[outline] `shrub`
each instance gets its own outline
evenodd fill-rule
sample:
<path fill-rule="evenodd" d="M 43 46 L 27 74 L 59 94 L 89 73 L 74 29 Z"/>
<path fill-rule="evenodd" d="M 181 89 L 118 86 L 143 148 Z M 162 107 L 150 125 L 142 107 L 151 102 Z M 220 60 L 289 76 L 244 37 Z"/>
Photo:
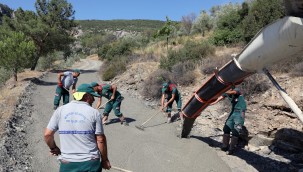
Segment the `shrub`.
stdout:
<path fill-rule="evenodd" d="M 196 76 L 195 75 L 193 72 L 187 72 L 185 73 L 180 77 L 176 78 L 175 77 L 175 82 L 183 86 L 188 86 L 194 84 Z"/>
<path fill-rule="evenodd" d="M 173 78 L 170 72 L 161 69 L 156 71 L 155 72 L 150 74 L 146 80 L 144 80 L 144 85 L 140 91 L 142 95 L 148 98 L 160 98 L 162 93 L 161 92 L 162 84 L 165 82 L 172 81 L 173 83 L 172 78 Z"/>
<path fill-rule="evenodd" d="M 184 45 L 184 49 L 183 47 L 182 51 L 185 51 L 186 56 L 184 57 L 186 58 L 182 61 L 188 60 L 192 60 L 197 61 L 195 60 L 200 60 L 208 56 L 209 55 L 214 54 L 215 50 L 213 46 L 208 42 L 206 41 L 198 42 L 189 41 Z"/>
<path fill-rule="evenodd" d="M 201 73 L 206 74 L 210 74 L 214 73 L 214 69 L 217 68 L 219 69 L 225 64 L 232 59 L 231 58 L 231 57 L 227 55 L 226 56 L 218 57 L 214 56 L 209 58 L 206 58 L 201 61 Z"/>
<path fill-rule="evenodd" d="M 271 86 L 271 84 L 268 78 L 263 74 L 258 74 L 258 73 L 256 74 L 252 74 L 254 75 L 250 76 L 244 80 L 240 87 L 243 91 L 243 94 L 248 100 L 253 97 L 252 96 L 263 93 L 268 90 Z"/>
<path fill-rule="evenodd" d="M 161 69 L 165 69 L 171 71 L 173 65 L 174 65 L 178 62 L 182 62 L 182 58 L 186 55 L 182 53 L 184 52 L 173 50 L 169 50 L 167 56 L 168 57 L 162 56 L 161 55 L 160 62 L 160 67 Z"/>
<path fill-rule="evenodd" d="M 292 58 L 287 58 L 286 60 L 280 61 L 280 62 L 273 65 L 274 66 L 269 67 L 269 69 L 271 72 L 282 73 L 289 73 L 293 71 L 296 67 L 296 65 L 299 65 L 303 60 L 303 55 L 302 57 Z"/>
<path fill-rule="evenodd" d="M 196 67 L 196 64 L 192 62 L 188 61 L 184 63 L 179 63 L 173 66 L 172 69 L 172 74 L 175 82 L 183 86 L 187 86 L 193 83 L 194 83 L 195 79 L 194 71 Z"/>
<path fill-rule="evenodd" d="M 111 80 L 112 79 L 116 76 L 115 69 L 113 65 L 108 66 L 106 69 L 103 70 L 102 75 L 102 80 L 107 81 Z"/>
<path fill-rule="evenodd" d="M 127 61 L 125 57 L 121 57 L 114 61 L 107 61 L 101 66 L 101 70 L 100 71 L 102 74 L 102 80 L 107 81 L 111 80 L 112 79 L 116 76 L 123 73 L 125 70 L 126 72 Z"/>
<path fill-rule="evenodd" d="M 132 53 L 131 49 L 137 45 L 136 41 L 135 41 L 132 39 L 123 39 L 111 44 L 103 45 L 99 51 L 98 52 L 99 57 L 101 57 L 101 59 L 113 60 L 116 57 L 123 56 L 127 56 L 131 54 Z"/>
<path fill-rule="evenodd" d="M 52 55 L 48 55 L 47 57 L 41 57 L 38 62 L 37 66 L 37 70 L 39 70 L 44 71 L 53 67 L 53 64 L 56 59 L 54 54 L 50 54 Z"/>
<path fill-rule="evenodd" d="M 296 64 L 292 70 L 291 72 L 292 76 L 303 76 L 303 62 L 299 62 L 301 63 Z"/>
<path fill-rule="evenodd" d="M 8 79 L 12 76 L 12 72 L 7 70 L 5 70 L 5 69 L 0 67 L 0 87 L 2 87 Z"/>
<path fill-rule="evenodd" d="M 106 44 L 102 45 L 102 46 L 98 51 L 98 56 L 100 60 L 102 60 L 106 59 L 106 56 L 108 51 L 111 47 L 111 45 L 107 44 Z"/>
<path fill-rule="evenodd" d="M 60 61 L 60 63 L 52 66 L 54 67 L 52 68 L 57 69 L 66 69 L 71 67 L 75 62 L 80 61 L 80 59 L 81 55 L 75 54 L 69 57 L 65 60 L 64 61 L 62 55 L 61 58 L 59 53 L 57 53 L 52 56 L 57 58 L 56 59 Z"/>
<path fill-rule="evenodd" d="M 214 47 L 208 42 L 206 41 L 199 42 L 187 41 L 184 46 L 184 47 L 178 50 L 169 50 L 168 53 L 167 57 L 163 57 L 163 55 L 160 60 L 160 68 L 165 69 L 170 71 L 172 70 L 172 66 L 179 62 L 191 61 L 195 62 L 199 61 L 204 58 L 211 54 L 213 54 L 215 51 Z"/>
<path fill-rule="evenodd" d="M 238 28 L 232 30 L 224 29 L 220 30 L 216 30 L 213 35 L 210 39 L 210 42 L 213 44 L 218 46 L 222 46 L 230 44 L 235 44 L 241 42 L 243 37 L 242 38 L 242 33 L 240 29 Z"/>

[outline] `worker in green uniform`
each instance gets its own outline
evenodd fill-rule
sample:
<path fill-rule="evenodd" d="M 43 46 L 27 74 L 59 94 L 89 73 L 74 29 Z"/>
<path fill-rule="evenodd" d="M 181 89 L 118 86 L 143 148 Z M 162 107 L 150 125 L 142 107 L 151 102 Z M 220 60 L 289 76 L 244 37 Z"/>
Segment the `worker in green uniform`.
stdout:
<path fill-rule="evenodd" d="M 236 147 L 238 142 L 238 138 L 241 132 L 244 125 L 246 106 L 247 108 L 246 102 L 239 88 L 231 88 L 233 89 L 229 90 L 217 99 L 215 102 L 211 103 L 212 106 L 214 104 L 225 98 L 228 98 L 231 103 L 232 107 L 229 116 L 226 121 L 223 129 L 224 133 L 223 138 L 223 145 L 221 149 L 221 150 L 226 151 L 227 151 L 228 156 L 234 153 Z M 230 140 L 230 132 L 232 136 Z"/>
<path fill-rule="evenodd" d="M 102 103 L 102 97 L 104 97 L 108 99 L 109 100 L 106 104 L 104 109 L 102 121 L 104 125 L 108 124 L 108 119 L 109 113 L 113 110 L 115 115 L 120 119 L 121 125 L 128 125 L 128 123 L 123 115 L 120 110 L 121 108 L 121 103 L 123 99 L 123 98 L 118 90 L 117 92 L 117 87 L 115 84 L 109 85 L 111 84 L 98 84 L 97 82 L 93 82 L 92 81 L 91 86 L 95 89 L 93 90 L 102 96 L 98 98 L 98 101 L 96 105 L 96 108 L 99 109 Z"/>
<path fill-rule="evenodd" d="M 60 103 L 61 97 L 63 97 L 63 103 L 64 105 L 68 103 L 69 103 L 69 95 L 70 97 L 69 90 L 72 85 L 72 92 L 73 94 L 76 90 L 76 85 L 81 72 L 80 71 L 79 69 L 74 69 L 73 71 L 69 71 L 63 72 L 58 73 L 57 77 L 58 85 L 57 83 L 56 91 L 54 99 L 54 109 L 55 111 L 58 107 Z"/>
<path fill-rule="evenodd" d="M 162 92 L 161 105 L 161 109 L 163 112 L 165 107 L 166 108 L 167 118 L 167 123 L 170 123 L 171 121 L 171 114 L 173 102 L 176 101 L 177 105 L 178 112 L 180 112 L 181 111 L 182 101 L 180 92 L 178 90 L 176 85 L 169 82 L 164 82 L 162 86 Z M 182 118 L 181 113 L 179 113 L 181 120 Z M 165 103 L 165 99 L 167 100 Z"/>

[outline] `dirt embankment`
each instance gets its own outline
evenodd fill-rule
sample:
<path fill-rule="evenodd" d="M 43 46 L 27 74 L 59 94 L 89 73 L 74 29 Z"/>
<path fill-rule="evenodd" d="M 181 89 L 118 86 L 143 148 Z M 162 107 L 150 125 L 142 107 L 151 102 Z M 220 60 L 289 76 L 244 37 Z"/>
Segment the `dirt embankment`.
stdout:
<path fill-rule="evenodd" d="M 35 83 L 38 79 L 43 77 L 45 73 L 37 72 L 27 71 L 18 75 L 20 81 L 16 82 L 10 79 L 6 84 L 5 87 L 1 89 L 1 97 L 0 102 L 1 107 L 0 126 L 1 130 L 0 155 L 0 171 L 28 171 L 31 166 L 31 154 L 28 150 L 27 135 L 24 129 L 32 124 L 31 115 L 32 108 L 33 106 L 31 96 L 35 88 Z"/>

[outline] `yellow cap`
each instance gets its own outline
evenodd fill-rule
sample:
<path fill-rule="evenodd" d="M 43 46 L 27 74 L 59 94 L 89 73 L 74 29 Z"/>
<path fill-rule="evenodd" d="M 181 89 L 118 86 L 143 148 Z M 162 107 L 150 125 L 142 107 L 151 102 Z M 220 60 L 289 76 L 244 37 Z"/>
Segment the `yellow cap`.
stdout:
<path fill-rule="evenodd" d="M 80 100 L 81 100 L 86 92 L 77 92 L 73 93 L 73 95 L 74 99 L 79 101 Z"/>

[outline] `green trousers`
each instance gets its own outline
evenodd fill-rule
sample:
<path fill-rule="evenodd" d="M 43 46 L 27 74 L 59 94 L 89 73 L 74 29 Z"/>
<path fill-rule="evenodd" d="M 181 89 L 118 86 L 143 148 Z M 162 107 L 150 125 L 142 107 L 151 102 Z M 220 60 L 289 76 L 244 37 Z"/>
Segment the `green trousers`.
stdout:
<path fill-rule="evenodd" d="M 230 134 L 231 131 L 232 133 L 232 135 L 236 137 L 239 137 L 239 135 L 241 131 L 244 124 L 244 117 L 242 116 L 242 112 L 235 112 L 231 113 L 226 121 L 223 129 L 225 135 L 226 134 Z"/>
<path fill-rule="evenodd" d="M 95 159 L 97 160 L 93 160 L 82 162 L 61 162 L 60 165 L 60 172 L 100 172 L 102 171 L 102 167 L 101 164 L 100 159 Z"/>
<path fill-rule="evenodd" d="M 182 106 L 182 101 L 181 96 L 177 96 L 177 98 L 176 96 L 173 102 L 169 103 L 167 107 L 166 112 L 169 113 L 172 111 L 172 107 L 173 103 L 175 100 L 177 104 L 177 108 L 179 112 L 180 111 Z M 171 96 L 169 96 L 165 99 L 167 99 L 167 101 L 171 99 Z"/>
<path fill-rule="evenodd" d="M 105 107 L 104 111 L 103 115 L 104 113 L 104 116 L 108 116 L 112 109 L 113 109 L 114 113 L 117 117 L 121 117 L 122 114 L 120 110 L 121 104 L 121 103 L 123 99 L 122 97 L 118 97 L 112 101 L 108 102 Z"/>
<path fill-rule="evenodd" d="M 62 96 L 63 98 L 63 104 L 65 104 L 69 103 L 69 91 L 65 90 L 64 88 L 60 87 L 58 87 L 57 85 L 56 90 L 54 101 L 54 105 L 56 106 L 59 106 L 61 98 Z"/>

